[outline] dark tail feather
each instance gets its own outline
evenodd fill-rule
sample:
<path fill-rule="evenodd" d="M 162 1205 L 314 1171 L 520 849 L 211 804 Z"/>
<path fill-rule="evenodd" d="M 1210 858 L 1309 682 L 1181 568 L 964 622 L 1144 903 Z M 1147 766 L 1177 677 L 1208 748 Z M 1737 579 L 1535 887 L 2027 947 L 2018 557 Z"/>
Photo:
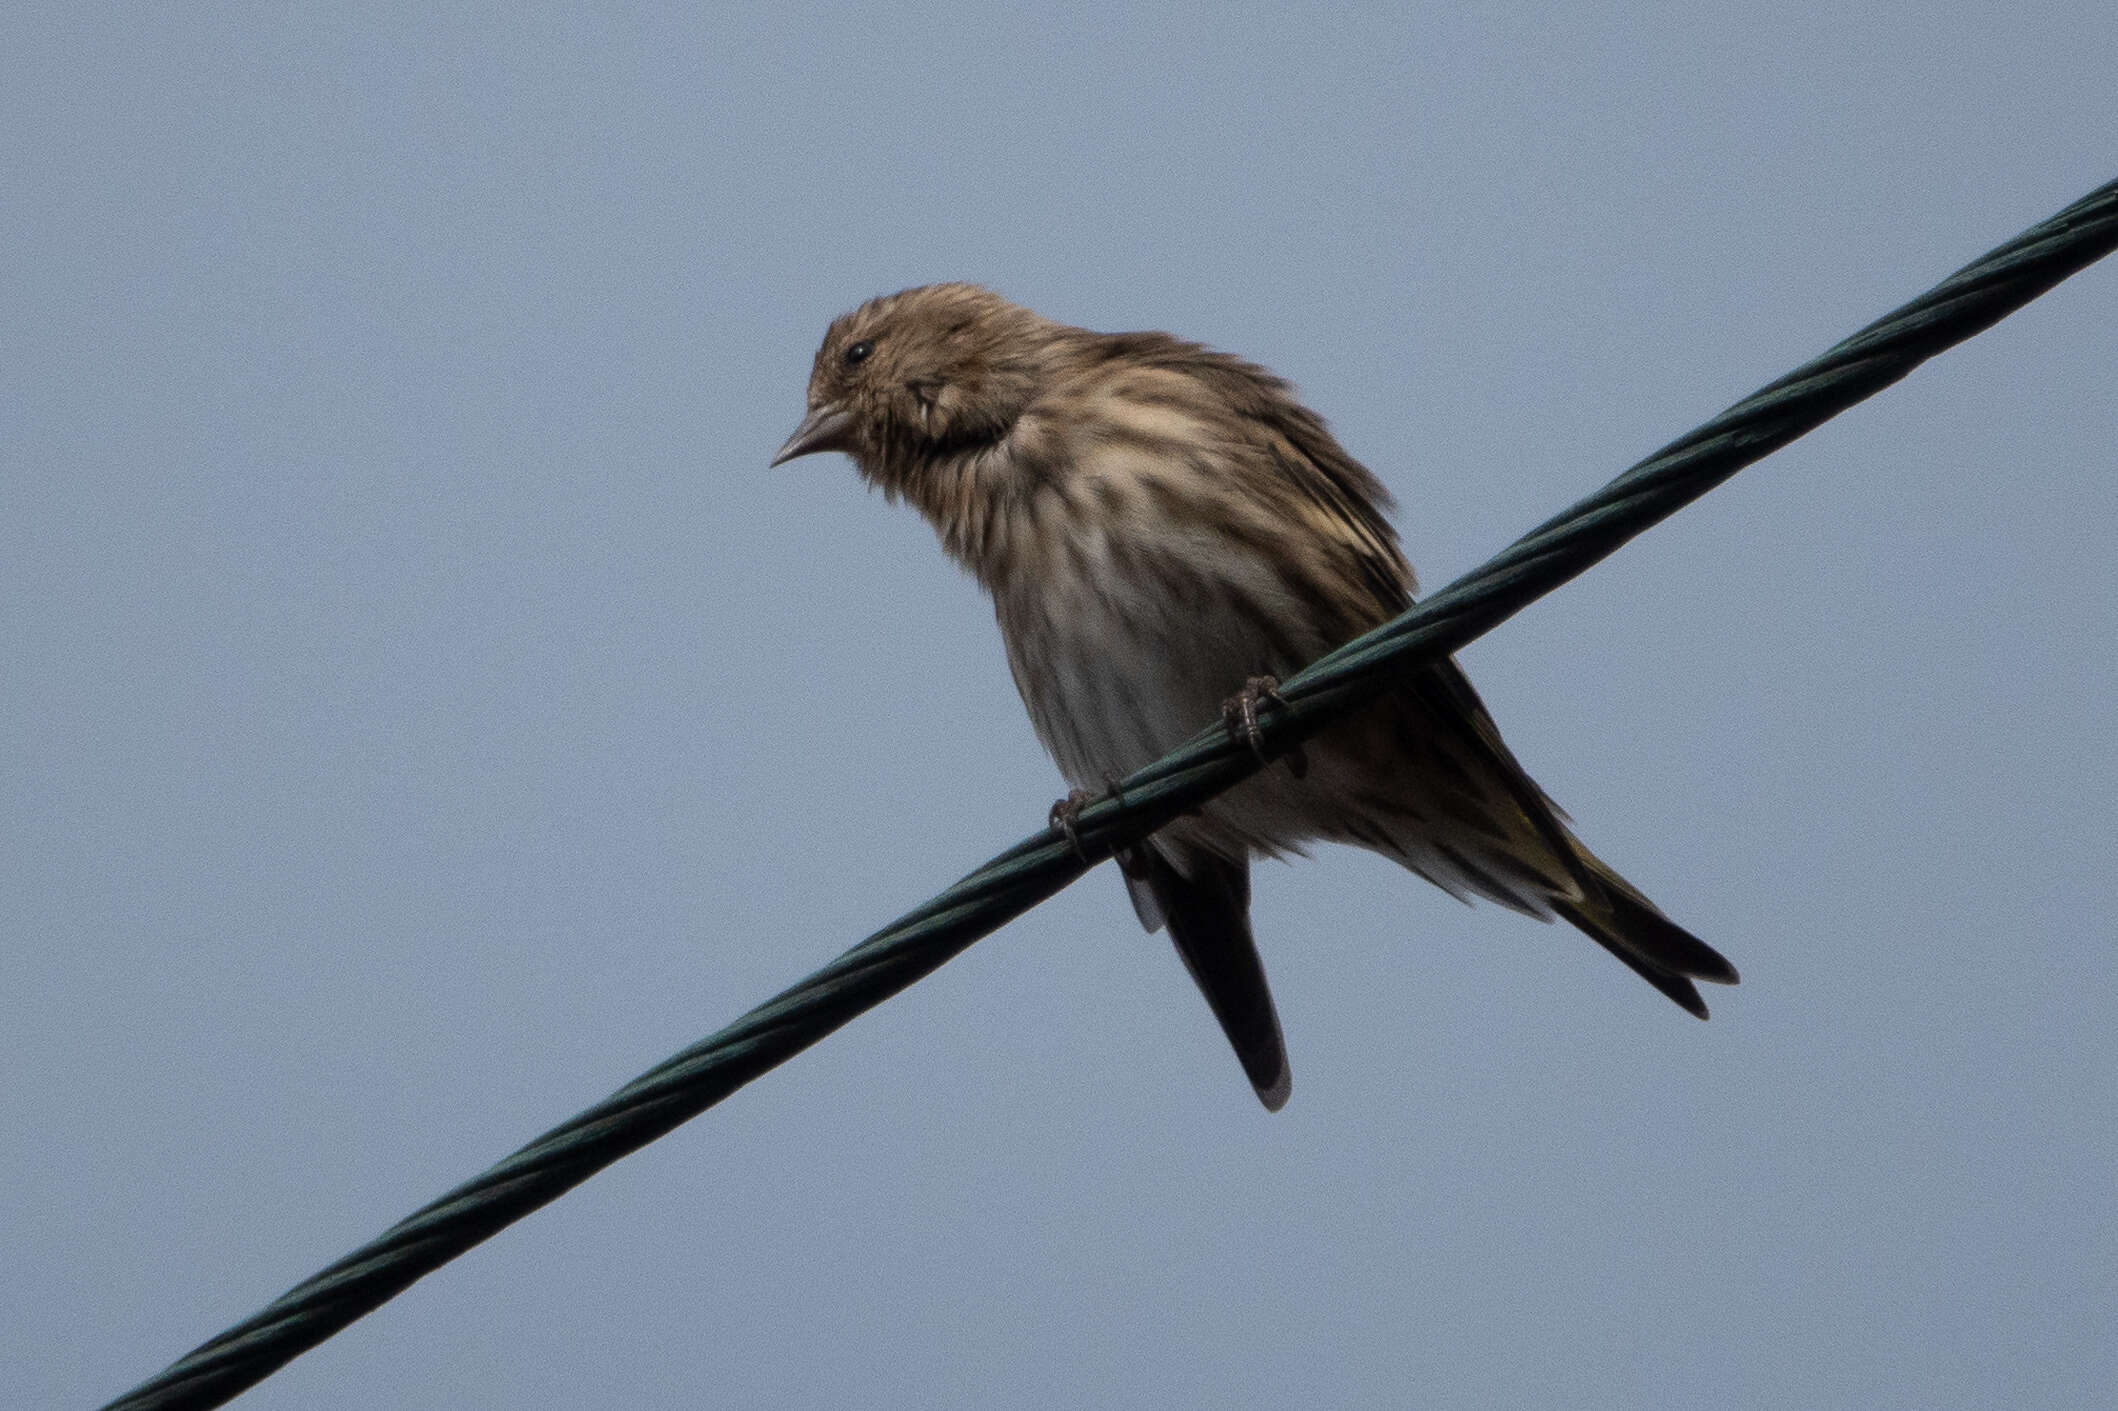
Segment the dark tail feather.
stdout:
<path fill-rule="evenodd" d="M 1592 888 L 1578 903 L 1555 897 L 1552 902 L 1557 913 L 1600 944 L 1675 1003 L 1703 1020 L 1710 1012 L 1692 981 L 1696 980 L 1733 985 L 1740 981 L 1735 967 L 1718 952 L 1669 919 L 1598 858 L 1580 848 L 1580 856 Z"/>
<path fill-rule="evenodd" d="M 1279 1021 L 1249 924 L 1249 864 L 1201 856 L 1191 862 L 1192 876 L 1184 877 L 1153 846 L 1142 846 L 1127 858 L 1127 880 L 1143 923 L 1151 930 L 1165 920 L 1173 943 L 1225 1033 L 1262 1103 L 1270 1111 L 1280 1110 L 1290 1095 L 1291 1077 Z"/>

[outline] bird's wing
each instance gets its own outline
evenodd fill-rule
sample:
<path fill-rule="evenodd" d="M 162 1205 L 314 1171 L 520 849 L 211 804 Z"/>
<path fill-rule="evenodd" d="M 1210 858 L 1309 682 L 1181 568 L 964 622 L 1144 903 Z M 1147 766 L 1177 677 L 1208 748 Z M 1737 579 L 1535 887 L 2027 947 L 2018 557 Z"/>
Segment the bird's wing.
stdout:
<path fill-rule="evenodd" d="M 1126 880 L 1140 918 L 1151 932 L 1166 923 L 1175 948 L 1224 1031 L 1263 1105 L 1277 1112 L 1289 1098 L 1291 1079 L 1281 1028 L 1249 922 L 1249 862 L 1231 861 L 1201 853 L 1185 859 L 1190 875 L 1184 875 L 1152 844 L 1135 849 L 1126 859 Z"/>

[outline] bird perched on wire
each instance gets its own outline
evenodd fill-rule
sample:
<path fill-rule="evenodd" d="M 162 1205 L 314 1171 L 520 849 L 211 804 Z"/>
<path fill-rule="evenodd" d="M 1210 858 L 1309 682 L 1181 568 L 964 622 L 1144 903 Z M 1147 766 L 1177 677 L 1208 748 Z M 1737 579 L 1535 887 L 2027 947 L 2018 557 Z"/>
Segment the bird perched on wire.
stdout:
<path fill-rule="evenodd" d="M 1054 322 L 978 286 L 949 282 L 877 298 L 833 321 L 814 360 L 804 419 L 772 462 L 838 450 L 891 499 L 908 499 L 936 529 L 946 551 L 991 594 L 1015 682 L 1038 735 L 1074 791 L 1052 811 L 1061 831 L 1092 792 L 1165 754 L 1218 717 L 1257 746 L 1257 711 L 1281 677 L 1409 607 L 1417 584 L 1385 516 L 1391 497 L 1277 376 L 1250 362 L 1157 332 L 1103 334 Z M 1735 984 L 1738 972 L 1717 952 L 1677 925 L 1575 838 L 1562 815 L 1513 757 L 1467 678 L 1451 659 L 1422 669 L 1308 741 L 1306 747 L 1163 828 L 1119 858 L 1134 908 L 1149 932 L 1165 926 L 1267 1109 L 1278 1110 L 1291 1091 L 1284 1039 L 1248 921 L 1250 858 L 1298 853 L 1312 840 L 1354 844 L 1383 854 L 1463 900 L 1481 896 L 1538 919 L 1566 919 L 1690 1013 L 1708 1015 L 1693 981 Z"/>

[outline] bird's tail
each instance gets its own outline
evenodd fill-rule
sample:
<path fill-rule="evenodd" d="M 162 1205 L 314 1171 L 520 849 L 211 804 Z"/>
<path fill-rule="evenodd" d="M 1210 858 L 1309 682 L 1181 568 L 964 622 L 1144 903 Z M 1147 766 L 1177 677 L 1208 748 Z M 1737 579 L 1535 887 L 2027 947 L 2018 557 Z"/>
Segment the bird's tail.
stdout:
<path fill-rule="evenodd" d="M 1708 1017 L 1708 1009 L 1693 981 L 1732 985 L 1740 982 L 1737 970 L 1724 956 L 1671 920 L 1597 856 L 1575 842 L 1582 896 L 1578 900 L 1559 896 L 1550 899 L 1554 911 L 1599 944 L 1669 998 L 1702 1020 Z"/>

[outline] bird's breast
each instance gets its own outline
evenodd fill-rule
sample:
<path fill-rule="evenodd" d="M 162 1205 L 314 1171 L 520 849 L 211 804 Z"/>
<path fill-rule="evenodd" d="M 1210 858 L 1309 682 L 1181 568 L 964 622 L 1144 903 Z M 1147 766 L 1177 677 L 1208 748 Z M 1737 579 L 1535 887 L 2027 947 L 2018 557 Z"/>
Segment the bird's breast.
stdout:
<path fill-rule="evenodd" d="M 1092 508 L 1061 521 L 1057 506 L 1047 509 L 1037 542 L 1012 555 L 1015 571 L 990 586 L 1014 678 L 1040 739 L 1073 785 L 1096 789 L 1165 753 L 1219 717 L 1220 704 L 1253 674 L 1289 674 L 1324 648 L 1289 623 L 1294 597 L 1268 564 L 1213 535 L 1147 514 L 1100 515 Z"/>

